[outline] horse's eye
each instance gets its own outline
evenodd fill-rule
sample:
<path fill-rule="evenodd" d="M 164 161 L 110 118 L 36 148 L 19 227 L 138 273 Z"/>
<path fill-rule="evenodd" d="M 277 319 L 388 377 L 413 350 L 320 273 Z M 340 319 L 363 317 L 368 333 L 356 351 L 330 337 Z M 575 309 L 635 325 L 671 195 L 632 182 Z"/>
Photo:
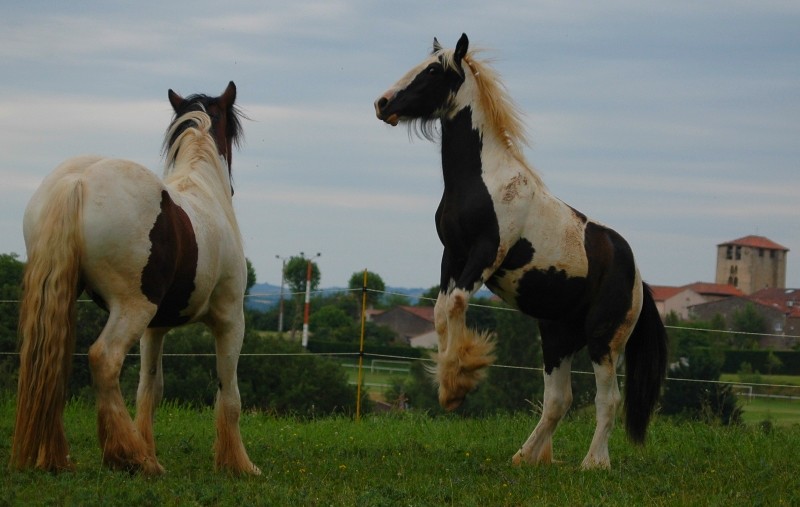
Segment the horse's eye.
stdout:
<path fill-rule="evenodd" d="M 429 75 L 434 75 L 438 74 L 440 70 L 439 67 L 435 66 L 430 66 L 427 71 Z"/>

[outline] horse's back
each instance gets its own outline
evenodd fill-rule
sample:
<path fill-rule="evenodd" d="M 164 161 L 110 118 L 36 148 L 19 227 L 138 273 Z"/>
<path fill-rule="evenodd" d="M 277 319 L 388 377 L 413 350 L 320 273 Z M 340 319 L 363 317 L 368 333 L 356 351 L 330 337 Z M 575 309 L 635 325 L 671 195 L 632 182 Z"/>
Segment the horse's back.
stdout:
<path fill-rule="evenodd" d="M 24 235 L 29 245 L 47 218 L 44 214 L 47 203 L 60 193 L 80 185 L 82 194 L 81 225 L 81 278 L 86 287 L 103 294 L 125 293 L 118 285 L 130 284 L 132 280 L 138 280 L 150 254 L 149 233 L 160 211 L 160 202 L 164 185 L 152 171 L 134 162 L 95 156 L 81 156 L 64 161 L 46 178 L 29 201 L 24 220 Z"/>

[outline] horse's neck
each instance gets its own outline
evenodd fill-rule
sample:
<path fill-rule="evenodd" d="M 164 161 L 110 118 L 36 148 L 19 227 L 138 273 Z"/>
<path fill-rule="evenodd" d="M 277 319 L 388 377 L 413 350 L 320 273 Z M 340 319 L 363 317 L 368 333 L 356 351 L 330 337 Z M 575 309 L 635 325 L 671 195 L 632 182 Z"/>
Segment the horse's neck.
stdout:
<path fill-rule="evenodd" d="M 442 162 L 443 176 L 446 189 L 452 191 L 476 179 L 480 179 L 482 171 L 481 154 L 483 143 L 481 133 L 473 128 L 471 108 L 461 109 L 454 117 L 442 120 Z"/>
<path fill-rule="evenodd" d="M 231 183 L 227 163 L 224 158 L 220 156 L 216 150 L 203 146 L 193 146 L 191 150 L 179 151 L 171 164 L 165 167 L 164 181 L 167 185 L 171 186 L 178 192 L 183 192 L 192 187 L 200 188 L 204 193 L 221 202 L 231 204 L 231 197 L 230 193 Z"/>
<path fill-rule="evenodd" d="M 467 188 L 478 179 L 488 180 L 495 178 L 505 179 L 507 171 L 511 175 L 518 174 L 524 164 L 510 149 L 507 141 L 501 134 L 483 127 L 481 120 L 482 116 L 480 109 L 473 109 L 474 104 L 460 109 L 453 117 L 442 119 L 442 164 L 445 187 L 446 191 L 457 191 L 461 188 Z"/>

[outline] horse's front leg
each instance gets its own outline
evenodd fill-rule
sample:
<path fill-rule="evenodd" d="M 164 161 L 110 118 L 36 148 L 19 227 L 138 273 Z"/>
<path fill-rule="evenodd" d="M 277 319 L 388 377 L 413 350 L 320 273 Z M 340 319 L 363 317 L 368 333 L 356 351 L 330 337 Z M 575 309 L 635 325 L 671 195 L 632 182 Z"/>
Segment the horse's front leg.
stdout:
<path fill-rule="evenodd" d="M 250 460 L 243 444 L 239 426 L 241 410 L 241 400 L 238 387 L 237 368 L 244 332 L 244 322 L 243 317 L 231 321 L 217 322 L 211 326 L 215 336 L 217 373 L 219 383 L 215 406 L 216 421 L 215 464 L 216 470 L 226 470 L 234 473 L 260 475 L 261 471 Z"/>
<path fill-rule="evenodd" d="M 438 294 L 434 309 L 434 323 L 438 338 L 438 348 L 439 354 L 443 354 L 447 348 L 448 335 L 447 314 L 447 292 L 443 287 Z"/>
<path fill-rule="evenodd" d="M 466 267 L 458 281 L 451 281 L 445 292 L 440 292 L 434 314 L 439 335 L 440 350 L 436 357 L 437 365 L 435 375 L 439 387 L 438 394 L 440 405 L 447 410 L 453 410 L 461 404 L 466 396 L 485 376 L 485 368 L 494 361 L 494 343 L 490 340 L 491 332 L 480 333 L 466 326 L 466 314 L 470 296 L 480 288 L 490 269 L 483 267 L 490 263 L 474 258 Z"/>

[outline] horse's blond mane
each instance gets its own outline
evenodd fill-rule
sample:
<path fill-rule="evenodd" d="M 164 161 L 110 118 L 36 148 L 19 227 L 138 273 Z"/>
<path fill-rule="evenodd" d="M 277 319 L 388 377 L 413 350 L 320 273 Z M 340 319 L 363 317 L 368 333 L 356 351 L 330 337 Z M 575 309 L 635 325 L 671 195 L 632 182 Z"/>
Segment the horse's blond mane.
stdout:
<path fill-rule="evenodd" d="M 236 237 L 239 237 L 238 226 L 233 209 L 230 182 L 227 166 L 219 154 L 214 140 L 210 133 L 212 125 L 210 117 L 204 111 L 191 111 L 176 119 L 166 133 L 165 139 L 169 140 L 186 120 L 195 122 L 195 126 L 187 128 L 177 136 L 170 146 L 166 156 L 166 162 L 164 170 L 164 183 L 180 192 L 186 191 L 189 187 L 194 187 L 211 196 L 220 203 L 227 203 L 223 207 L 230 223 L 237 230 Z M 210 170 L 199 170 L 203 165 L 210 166 Z"/>
<path fill-rule="evenodd" d="M 210 117 L 203 111 L 193 111 L 183 115 L 175 120 L 166 134 L 166 139 L 170 139 L 183 124 L 188 121 L 193 121 L 196 126 L 187 128 L 178 135 L 169 147 L 166 157 L 166 163 L 164 169 L 164 181 L 168 184 L 175 184 L 178 180 L 185 179 L 197 186 L 203 187 L 207 193 L 221 196 L 225 193 L 230 201 L 230 183 L 228 173 L 218 153 L 215 141 L 211 136 L 210 131 L 212 125 Z M 217 181 L 208 181 L 208 171 L 197 171 L 193 169 L 196 164 L 201 161 L 210 165 Z"/>
<path fill-rule="evenodd" d="M 523 146 L 530 146 L 522 113 L 508 93 L 498 74 L 492 67 L 489 60 L 478 59 L 477 55 L 482 52 L 481 48 L 468 51 L 462 61 L 469 68 L 477 86 L 478 100 L 489 123 L 489 128 L 493 129 L 500 139 L 504 139 L 508 148 L 519 162 L 529 169 L 541 185 L 544 185 L 539 175 L 527 161 L 523 153 Z M 446 50 L 441 53 L 443 64 L 448 67 L 463 72 L 455 63 L 454 50 Z"/>

